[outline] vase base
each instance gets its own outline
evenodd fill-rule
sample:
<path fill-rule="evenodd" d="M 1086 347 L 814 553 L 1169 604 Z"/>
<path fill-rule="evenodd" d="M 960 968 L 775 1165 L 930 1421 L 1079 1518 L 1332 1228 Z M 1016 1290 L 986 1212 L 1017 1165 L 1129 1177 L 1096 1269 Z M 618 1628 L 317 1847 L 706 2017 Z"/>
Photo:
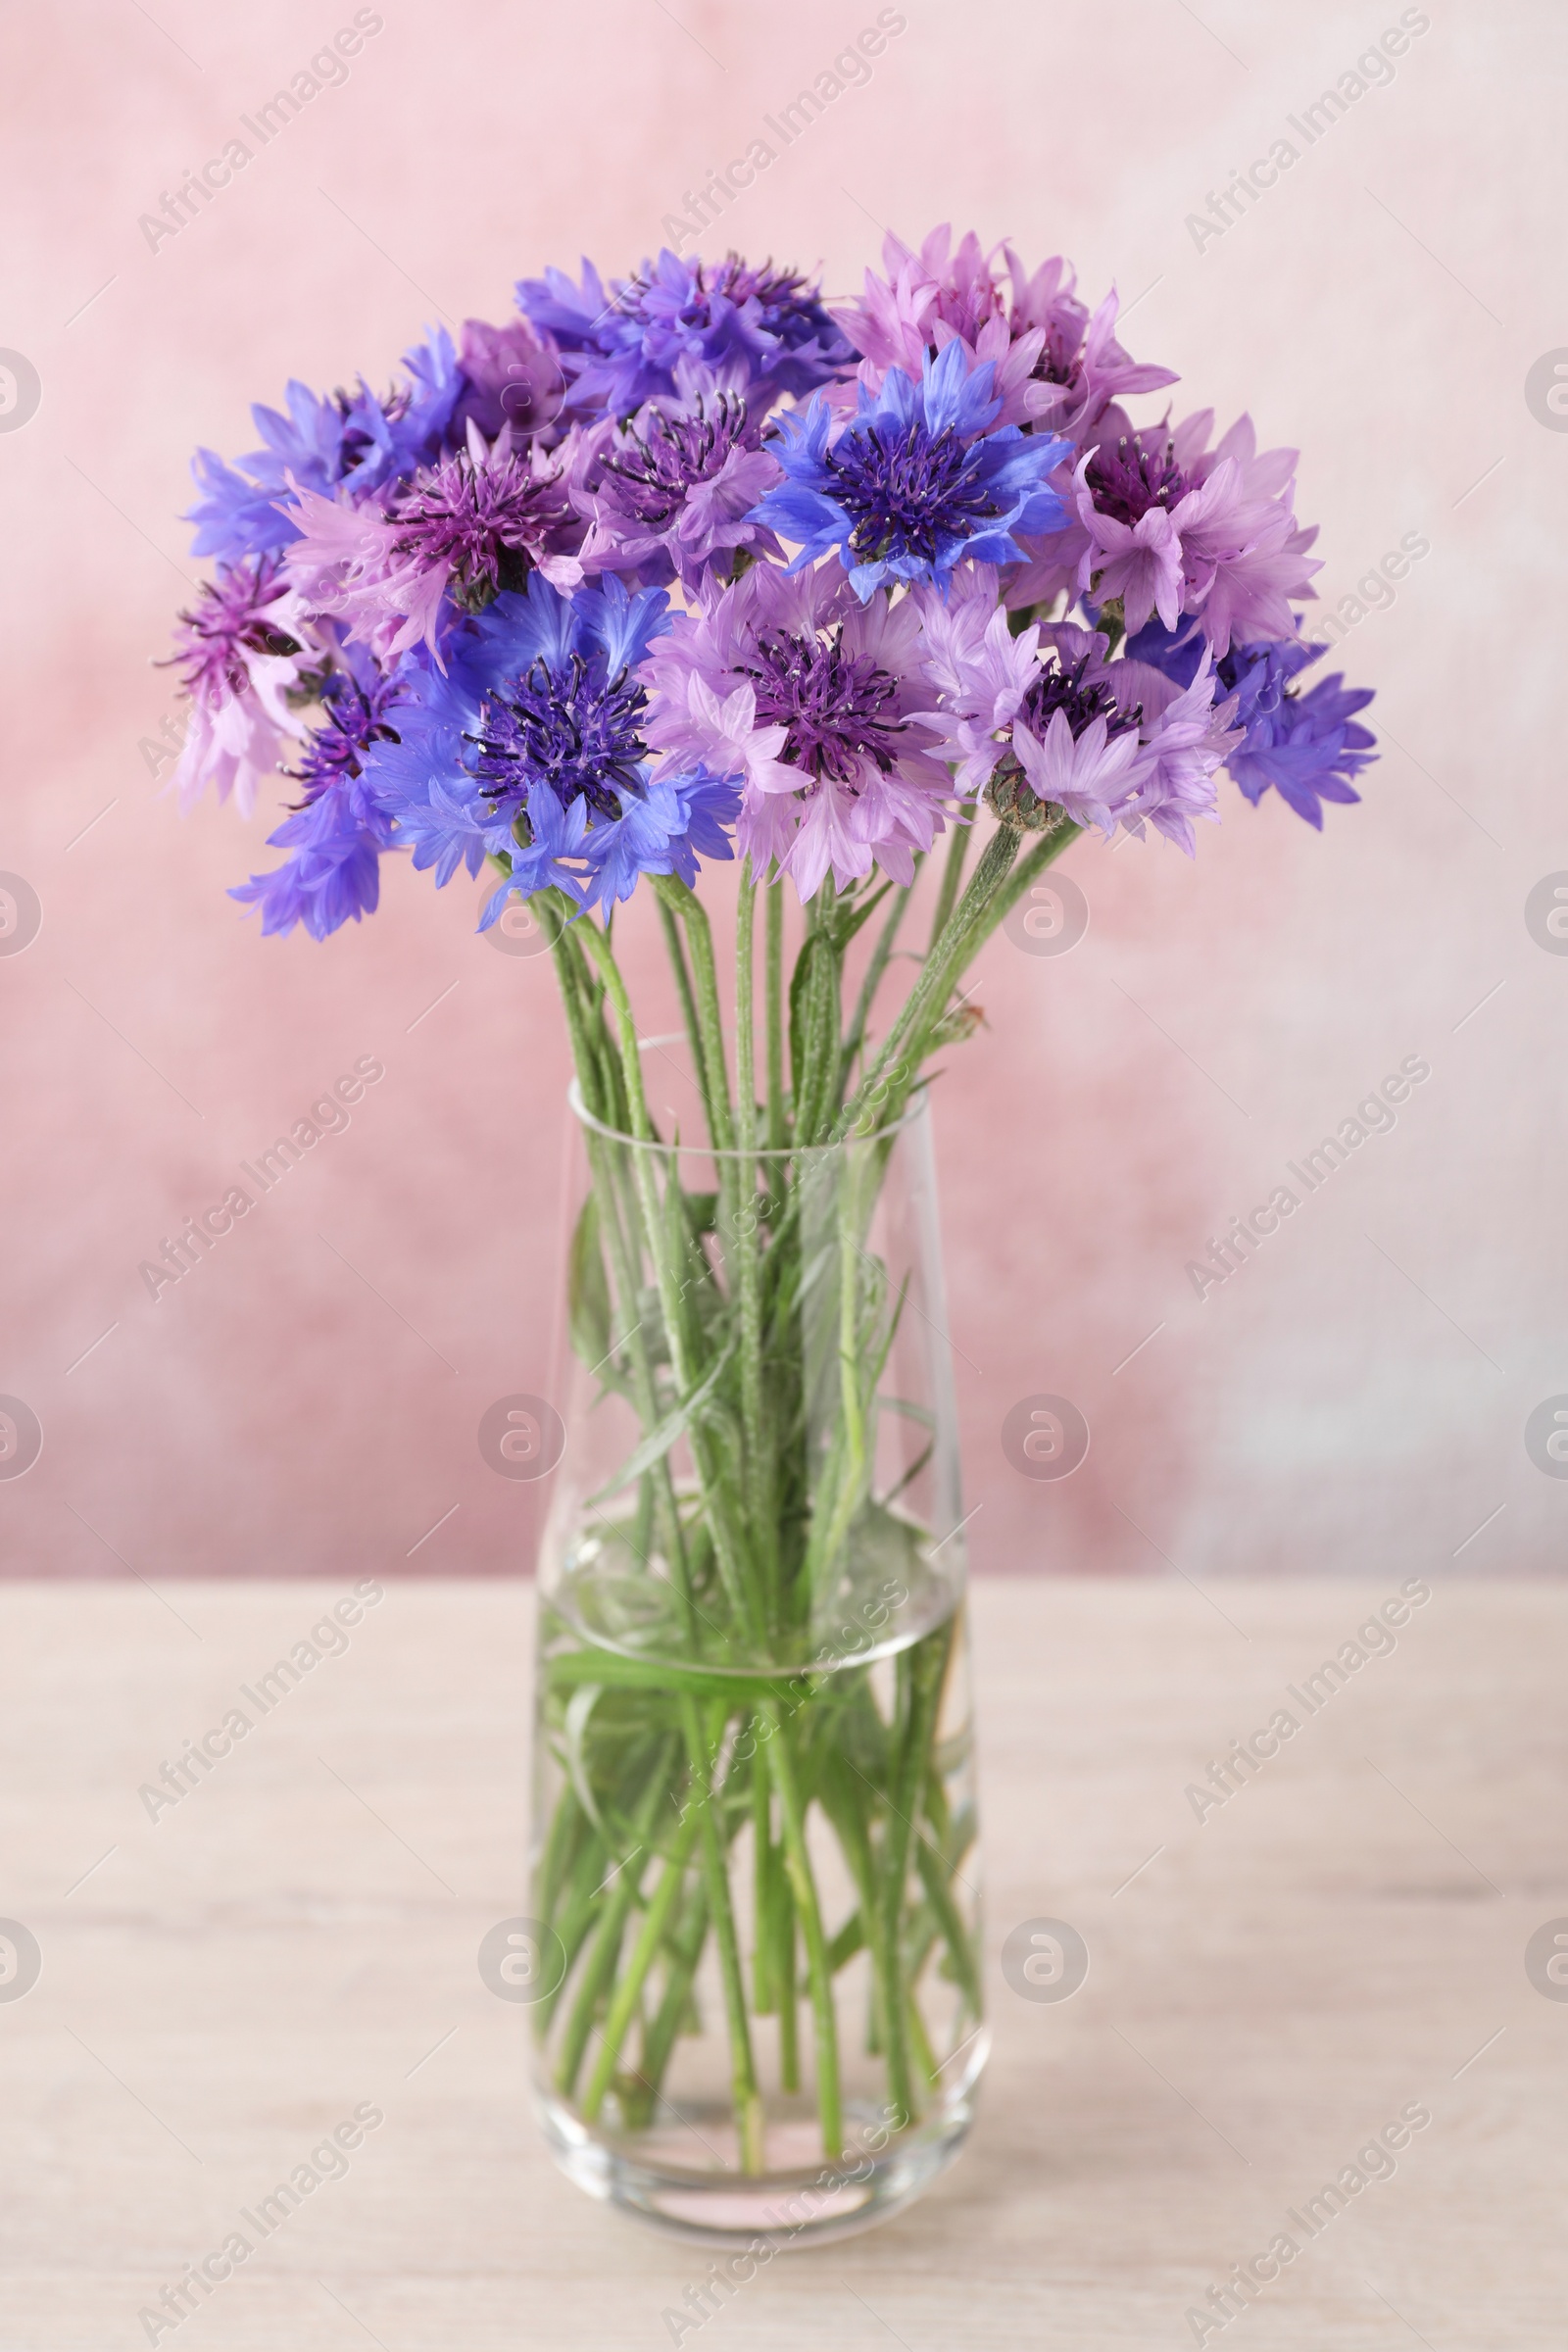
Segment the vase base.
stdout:
<path fill-rule="evenodd" d="M 959 2153 L 972 2121 L 974 2070 L 960 2094 L 874 2154 L 864 2151 L 832 2164 L 809 2152 L 809 2131 L 802 2127 L 800 2162 L 779 2164 L 755 2177 L 728 2170 L 706 2172 L 662 2161 L 586 2130 L 579 2117 L 549 2092 L 538 2093 L 538 2109 L 547 2143 L 559 2167 L 585 2192 L 677 2237 L 709 2246 L 785 2250 L 846 2238 L 874 2227 L 921 2195 Z M 707 2118 L 682 2118 L 688 2131 L 703 2132 Z M 714 2118 L 710 2131 L 723 2133 L 724 2122 Z M 875 2118 L 867 2116 L 864 2130 L 874 2131 Z M 785 2156 L 796 2153 L 786 2145 L 775 2152 Z"/>

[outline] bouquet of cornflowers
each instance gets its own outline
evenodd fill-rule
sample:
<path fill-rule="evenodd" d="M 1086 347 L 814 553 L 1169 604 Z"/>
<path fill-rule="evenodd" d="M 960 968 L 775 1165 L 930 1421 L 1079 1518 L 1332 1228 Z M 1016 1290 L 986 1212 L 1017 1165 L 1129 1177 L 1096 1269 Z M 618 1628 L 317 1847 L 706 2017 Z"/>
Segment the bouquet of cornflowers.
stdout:
<path fill-rule="evenodd" d="M 286 412 L 254 411 L 265 447 L 234 465 L 200 454 L 196 552 L 218 563 L 177 651 L 193 712 L 175 782 L 187 805 L 210 784 L 249 814 L 261 780 L 281 764 L 299 799 L 270 839 L 285 858 L 232 892 L 271 932 L 326 935 L 376 907 L 381 858 L 404 851 L 437 882 L 492 871 L 481 928 L 520 897 L 551 941 L 570 1034 L 592 1182 L 570 1245 L 571 1336 L 594 1396 L 627 1417 L 629 1455 L 556 1537 L 540 1716 L 546 1781 L 535 1884 L 539 2011 L 558 2145 L 580 2171 L 595 2145 L 631 2201 L 655 2205 L 651 2131 L 680 2093 L 675 2045 L 720 2017 L 728 2100 L 708 2101 L 705 2145 L 753 2178 L 777 2159 L 801 2103 L 835 2165 L 866 2113 L 895 2149 L 954 2111 L 943 2068 L 977 2037 L 979 1999 L 961 1733 L 952 1712 L 959 1631 L 952 1528 L 934 1525 L 932 1411 L 887 1386 L 909 1330 L 906 1273 L 872 1243 L 888 1168 L 920 1113 L 931 1056 L 971 1031 L 962 977 L 996 927 L 1080 834 L 1155 833 L 1192 854 L 1197 820 L 1216 821 L 1221 768 L 1254 805 L 1270 787 L 1314 827 L 1372 758 L 1362 691 L 1301 675 L 1326 650 L 1302 631 L 1316 563 L 1293 506 L 1294 451 L 1259 451 L 1246 416 L 1215 439 L 1213 412 L 1136 424 L 1124 406 L 1177 380 L 1121 347 L 1114 292 L 1091 313 L 1059 258 L 1039 269 L 940 228 L 916 251 L 892 238 L 861 298 L 833 310 L 802 274 L 664 253 L 630 280 L 526 278 L 512 320 L 428 335 L 390 395 L 288 389 Z M 642 882 L 656 900 L 685 1018 L 709 1174 L 699 1186 L 654 1118 L 613 917 Z M 740 860 L 728 1001 L 699 882 L 702 860 Z M 840 1986 L 860 1968 L 873 2074 L 850 2085 Z M 946 836 L 925 948 L 897 948 L 921 864 Z M 786 976 L 784 884 L 806 909 Z M 761 2019 L 774 2020 L 775 2081 L 763 2082 Z M 829 1925 L 829 1878 L 851 1908 Z"/>

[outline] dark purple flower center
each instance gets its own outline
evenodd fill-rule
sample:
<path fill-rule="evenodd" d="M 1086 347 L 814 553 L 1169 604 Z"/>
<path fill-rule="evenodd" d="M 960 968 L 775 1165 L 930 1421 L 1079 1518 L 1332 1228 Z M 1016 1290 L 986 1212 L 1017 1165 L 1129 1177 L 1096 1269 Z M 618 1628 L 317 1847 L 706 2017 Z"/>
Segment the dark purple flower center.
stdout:
<path fill-rule="evenodd" d="M 1174 461 L 1170 440 L 1148 447 L 1140 437 L 1122 436 L 1115 445 L 1102 444 L 1088 466 L 1087 478 L 1097 509 L 1132 527 L 1154 506 L 1169 510 L 1184 494 L 1189 484 Z"/>
<path fill-rule="evenodd" d="M 539 477 L 514 458 L 480 468 L 465 452 L 420 474 L 400 501 L 395 517 L 401 529 L 395 550 L 431 568 L 443 564 L 451 566 L 453 600 L 466 610 L 481 610 L 503 588 L 522 588 L 528 564 L 515 560 L 537 550 L 545 536 L 565 514 L 565 499 L 558 476 Z"/>
<path fill-rule="evenodd" d="M 641 796 L 647 749 L 641 729 L 648 697 L 622 670 L 609 676 L 602 661 L 591 663 L 575 653 L 563 664 L 537 658 L 508 692 L 486 696 L 473 769 L 486 796 L 496 802 L 519 801 L 535 781 L 548 781 L 564 808 L 584 797 L 593 814 L 612 821 L 621 815 L 620 792 Z"/>
<path fill-rule="evenodd" d="M 392 680 L 378 681 L 368 696 L 349 674 L 340 672 L 328 677 L 320 691 L 326 718 L 308 738 L 297 768 L 282 770 L 306 786 L 302 807 L 310 805 L 331 786 L 361 774 L 363 754 L 374 740 L 397 742 L 401 739 L 385 714 L 402 697 L 401 690 Z"/>
<path fill-rule="evenodd" d="M 860 780 L 861 762 L 869 759 L 885 774 L 893 769 L 906 724 L 899 714 L 900 682 L 867 657 L 846 653 L 837 627 L 826 641 L 814 638 L 805 641 L 774 632 L 760 638 L 747 672 L 754 682 L 759 722 L 786 726 L 785 758 L 818 779 L 825 777 L 853 786 Z"/>
<path fill-rule="evenodd" d="M 1046 339 L 1031 373 L 1032 379 L 1066 386 L 1074 383 L 1079 371 L 1079 357 L 1084 337 L 1082 322 L 1060 318 L 1051 319 L 1046 326 Z"/>
<path fill-rule="evenodd" d="M 1076 740 L 1099 718 L 1106 720 L 1107 740 L 1140 724 L 1141 708 L 1127 713 L 1118 707 L 1107 684 L 1085 681 L 1089 658 L 1087 654 L 1067 670 L 1055 662 L 1042 669 L 1027 691 L 1019 713 L 1030 733 L 1040 741 L 1056 710 L 1062 711 Z"/>
<path fill-rule="evenodd" d="M 604 460 L 604 472 L 612 478 L 614 503 L 626 514 L 655 528 L 662 526 L 679 510 L 693 486 L 718 475 L 734 449 L 743 444 L 747 420 L 746 402 L 735 393 L 721 392 L 711 401 L 699 397 L 692 415 L 672 416 L 654 411 L 640 429 L 621 428 L 612 454 Z"/>
<path fill-rule="evenodd" d="M 825 465 L 833 480 L 833 495 L 854 520 L 850 550 L 861 562 L 879 562 L 890 555 L 910 556 L 934 564 L 944 542 L 964 538 L 1000 511 L 980 479 L 979 444 L 966 443 L 951 425 L 932 433 L 916 419 L 895 434 L 875 425 L 848 431 L 826 452 Z"/>

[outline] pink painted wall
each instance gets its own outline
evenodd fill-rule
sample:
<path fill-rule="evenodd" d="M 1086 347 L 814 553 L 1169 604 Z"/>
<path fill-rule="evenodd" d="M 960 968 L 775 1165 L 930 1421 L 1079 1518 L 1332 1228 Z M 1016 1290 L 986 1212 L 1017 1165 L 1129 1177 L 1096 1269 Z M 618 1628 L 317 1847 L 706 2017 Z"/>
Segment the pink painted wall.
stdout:
<path fill-rule="evenodd" d="M 1265 441 L 1301 446 L 1300 512 L 1323 522 L 1324 593 L 1338 600 L 1409 532 L 1431 549 L 1345 645 L 1391 736 L 1362 808 L 1335 811 L 1321 840 L 1276 803 L 1252 813 L 1232 791 L 1194 866 L 1162 845 L 1073 853 L 1093 921 L 1071 955 L 1039 958 L 995 941 L 978 991 L 990 1022 L 940 1084 L 952 1301 L 978 1563 L 998 1569 L 1446 1571 L 1557 1566 L 1568 1489 L 1526 1454 L 1526 1417 L 1568 1384 L 1560 1207 L 1567 962 L 1526 930 L 1526 895 L 1567 862 L 1558 652 L 1568 445 L 1525 376 L 1568 337 L 1561 270 L 1563 31 L 1546 5 L 1435 4 L 1388 85 L 1367 89 L 1239 220 L 1200 241 L 1188 220 L 1402 13 L 1137 0 L 1120 10 L 908 0 L 887 54 L 739 199 L 725 236 L 855 285 L 886 223 L 915 236 L 940 217 L 1076 259 L 1090 298 L 1118 281 L 1136 353 L 1179 367 L 1183 407 L 1251 408 Z M 24 954 L 0 955 L 0 1100 L 6 1107 L 0 1384 L 40 1417 L 45 1448 L 27 1477 L 0 1482 L 0 1559 L 13 1575 L 520 1570 L 542 1491 L 492 1474 L 474 1433 L 497 1396 L 551 1387 L 565 1060 L 548 963 L 507 958 L 471 936 L 476 892 L 392 868 L 380 916 L 327 944 L 263 942 L 222 892 L 263 862 L 264 815 L 175 817 L 138 748 L 176 708 L 157 659 L 195 572 L 179 521 L 191 447 L 250 448 L 247 403 L 307 381 L 381 380 L 422 322 L 506 313 L 514 276 L 587 252 L 620 270 L 660 243 L 662 218 L 876 16 L 869 0 L 803 0 L 787 11 L 698 0 L 583 0 L 571 8 L 386 2 L 361 56 L 177 237 L 150 252 L 137 220 L 354 15 L 346 0 L 237 6 L 83 0 L 69 24 L 36 14 L 9 27 L 6 344 L 38 370 L 38 413 L 0 438 L 9 753 L 0 861 L 38 893 L 43 928 Z M 355 1111 L 187 1281 L 153 1304 L 136 1266 L 362 1054 L 386 1067 Z M 1184 1266 L 1409 1054 L 1431 1063 L 1392 1133 L 1373 1138 L 1237 1276 L 1199 1300 Z M 1038 1391 L 1071 1396 L 1092 1426 L 1089 1459 L 1060 1485 L 1020 1478 L 999 1445 L 1007 1408 Z"/>

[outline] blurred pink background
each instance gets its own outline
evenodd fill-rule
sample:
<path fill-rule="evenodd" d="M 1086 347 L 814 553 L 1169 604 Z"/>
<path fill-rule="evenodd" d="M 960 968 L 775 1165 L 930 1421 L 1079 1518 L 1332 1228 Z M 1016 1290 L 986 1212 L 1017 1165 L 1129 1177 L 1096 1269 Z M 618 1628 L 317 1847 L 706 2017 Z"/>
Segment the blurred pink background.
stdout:
<path fill-rule="evenodd" d="M 1396 64 L 1219 236 L 1188 221 L 1402 16 L 1400 10 L 1137 0 L 1121 10 L 904 0 L 905 29 L 702 240 L 812 267 L 847 295 L 891 226 L 914 240 L 940 219 L 1074 260 L 1088 300 L 1118 283 L 1132 351 L 1181 369 L 1177 409 L 1250 410 L 1264 444 L 1300 447 L 1299 513 L 1321 522 L 1327 610 L 1412 533 L 1431 550 L 1347 632 L 1339 655 L 1352 681 L 1376 686 L 1385 757 L 1319 839 L 1274 798 L 1254 813 L 1230 785 L 1194 866 L 1161 843 L 1072 851 L 1091 928 L 1059 957 L 992 942 L 977 990 L 990 1026 L 954 1055 L 937 1091 L 953 1320 L 976 1564 L 994 1570 L 1377 1572 L 1544 1570 L 1561 1563 L 1568 1488 L 1526 1454 L 1526 1418 L 1568 1385 L 1560 1199 L 1568 962 L 1526 930 L 1526 896 L 1568 862 L 1557 654 L 1568 445 L 1525 376 L 1568 338 L 1562 268 L 1564 20 L 1544 4 L 1434 6 Z M 478 1453 L 479 1416 L 510 1391 L 551 1392 L 561 1257 L 565 1055 L 549 960 L 505 956 L 472 935 L 479 891 L 389 865 L 379 916 L 326 943 L 263 941 L 223 891 L 263 864 L 275 807 L 176 817 L 143 750 L 178 708 L 157 660 L 201 569 L 186 557 L 190 451 L 254 448 L 248 403 L 390 372 L 423 324 L 508 315 L 514 279 L 585 253 L 619 272 L 659 247 L 667 216 L 878 16 L 869 0 L 800 0 L 787 11 L 694 0 L 385 7 L 342 85 L 322 91 L 179 233 L 151 250 L 137 222 L 355 17 L 345 0 L 236 6 L 85 0 L 69 24 L 34 13 L 8 27 L 9 264 L 0 341 L 38 370 L 38 413 L 0 436 L 9 755 L 0 859 L 42 903 L 38 937 L 0 960 L 0 1084 L 6 1108 L 0 1385 L 42 1422 L 42 1457 L 0 1487 L 0 1558 L 11 1575 L 523 1572 L 547 1488 L 499 1479 Z M 136 1267 L 363 1055 L 386 1075 L 190 1277 L 152 1301 Z M 1198 1298 L 1187 1265 L 1409 1055 L 1432 1075 L 1240 1274 Z M 1070 1396 L 1092 1427 L 1089 1459 L 1059 1485 L 1025 1481 L 1000 1448 L 1005 1412 L 1037 1391 Z M 648 1024 L 664 1017 L 645 928 Z"/>

